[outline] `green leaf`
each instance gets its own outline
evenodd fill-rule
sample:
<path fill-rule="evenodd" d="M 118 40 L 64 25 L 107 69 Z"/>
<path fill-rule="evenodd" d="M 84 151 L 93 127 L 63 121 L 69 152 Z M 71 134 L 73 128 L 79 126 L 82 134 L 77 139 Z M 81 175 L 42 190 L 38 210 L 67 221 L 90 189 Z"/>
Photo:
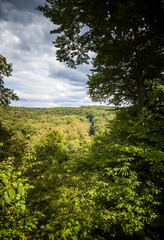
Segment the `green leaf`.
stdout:
<path fill-rule="evenodd" d="M 26 206 L 25 205 L 21 205 L 22 210 L 25 211 L 26 210 Z"/>
<path fill-rule="evenodd" d="M 18 193 L 22 195 L 24 195 L 24 187 L 20 186 L 18 189 Z"/>
<path fill-rule="evenodd" d="M 1 175 L 0 173 L 0 177 L 2 177 L 2 181 L 6 184 L 8 183 L 8 176 L 6 174 L 2 173 Z"/>
<path fill-rule="evenodd" d="M 9 195 L 12 200 L 15 196 L 15 192 L 14 188 L 10 188 L 12 189 L 9 189 Z"/>
<path fill-rule="evenodd" d="M 13 186 L 16 187 L 17 187 L 17 182 L 13 182 Z"/>
<path fill-rule="evenodd" d="M 1 229 L 1 233 L 6 236 L 7 234 L 8 236 L 8 234 L 7 230 L 3 229 L 2 231 Z"/>
<path fill-rule="evenodd" d="M 73 236 L 72 240 L 73 239 L 74 240 L 78 240 L 77 236 Z"/>
<path fill-rule="evenodd" d="M 5 178 L 7 177 L 4 173 L 0 173 L 0 177 Z"/>
<path fill-rule="evenodd" d="M 2 207 L 4 207 L 5 203 L 5 201 L 3 199 L 1 203 Z"/>
<path fill-rule="evenodd" d="M 10 203 L 10 199 L 8 195 L 7 191 L 4 192 L 4 197 L 6 201 L 6 203 Z"/>

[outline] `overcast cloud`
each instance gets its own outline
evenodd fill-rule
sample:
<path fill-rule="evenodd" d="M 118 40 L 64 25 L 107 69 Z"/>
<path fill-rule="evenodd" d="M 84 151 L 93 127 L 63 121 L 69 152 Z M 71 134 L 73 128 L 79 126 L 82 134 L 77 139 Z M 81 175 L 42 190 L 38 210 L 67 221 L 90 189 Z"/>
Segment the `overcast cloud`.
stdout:
<path fill-rule="evenodd" d="M 72 106 L 78 106 L 95 104 L 89 98 L 86 93 L 87 91 L 86 86 L 87 76 L 90 66 L 82 66 L 75 70 L 69 68 L 63 63 L 57 61 L 55 55 L 55 49 L 52 43 L 55 37 L 54 35 L 50 35 L 49 33 L 54 27 L 50 21 L 43 16 L 40 12 L 34 9 L 40 4 L 44 4 L 44 0 L 3 0 L 5 4 L 0 1 L 0 54 L 6 57 L 8 62 L 13 64 L 13 72 L 11 77 L 5 79 L 5 86 L 14 90 L 21 100 L 12 103 L 13 106 L 40 107 Z"/>

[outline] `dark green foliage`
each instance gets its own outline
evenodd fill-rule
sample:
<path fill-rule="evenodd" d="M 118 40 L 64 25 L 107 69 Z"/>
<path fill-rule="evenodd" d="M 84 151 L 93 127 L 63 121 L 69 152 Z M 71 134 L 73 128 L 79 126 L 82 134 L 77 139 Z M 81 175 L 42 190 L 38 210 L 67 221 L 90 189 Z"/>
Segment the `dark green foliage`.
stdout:
<path fill-rule="evenodd" d="M 96 54 L 92 59 L 93 67 L 92 74 L 89 78 L 88 84 L 89 88 L 89 94 L 94 101 L 107 101 L 114 104 L 129 103 L 143 107 L 149 100 L 149 95 L 155 86 L 163 81 L 163 57 L 162 53 L 163 45 L 163 40 L 164 8 L 162 0 L 148 0 L 144 1 L 138 0 L 137 1 L 129 0 L 124 1 L 106 0 L 97 1 L 93 0 L 73 0 L 69 1 L 51 0 L 47 0 L 44 6 L 39 6 L 39 10 L 55 24 L 55 29 L 50 32 L 58 35 L 54 42 L 55 47 L 60 48 L 57 52 L 57 59 L 66 62 L 70 67 L 74 67 L 79 64 L 88 63 L 90 50 Z"/>
<path fill-rule="evenodd" d="M 36 226 L 37 220 L 35 213 L 30 213 L 26 203 L 27 191 L 32 187 L 29 183 L 28 179 L 22 178 L 23 171 L 16 169 L 14 166 L 14 162 L 12 158 L 8 158 L 7 161 L 2 161 L 0 164 L 0 238 L 5 240 L 10 239 L 27 239 L 30 235 L 30 231 Z"/>
<path fill-rule="evenodd" d="M 149 123 L 151 125 L 151 119 L 145 115 L 144 127 L 138 113 L 134 108 L 126 109 L 125 107 L 118 115 L 110 133 L 97 137 L 93 147 L 92 165 L 86 165 L 86 168 L 98 174 L 101 185 L 98 189 L 99 194 L 97 201 L 100 210 L 104 208 L 104 218 L 107 213 L 105 224 L 108 224 L 109 218 L 114 228 L 108 234 L 110 235 L 116 233 L 117 238 L 125 239 L 121 234 L 123 233 L 139 240 L 142 236 L 145 240 L 148 235 L 150 239 L 161 239 L 160 230 L 162 231 L 162 227 L 160 222 L 163 217 L 163 197 L 162 199 L 164 168 L 163 169 L 164 155 L 159 146 L 158 148 L 158 140 L 157 136 L 162 137 L 162 131 L 159 136 L 155 134 L 158 130 L 158 126 L 157 122 L 153 120 L 153 125 L 150 133 Z M 110 226 L 107 226 L 106 232 L 110 230 Z M 152 135 L 155 138 L 151 139 Z M 164 126 L 163 122 L 160 123 Z"/>
<path fill-rule="evenodd" d="M 7 126 L 5 127 L 1 122 L 0 127 L 0 188 L 0 239 L 27 239 L 28 236 L 30 236 L 30 231 L 34 228 L 37 221 L 38 214 L 33 212 L 33 213 L 30 212 L 26 201 L 27 193 L 32 187 L 29 183 L 28 178 L 23 177 L 26 170 L 25 163 L 27 160 L 24 150 L 25 149 L 25 145 L 17 139 L 11 129 Z"/>
<path fill-rule="evenodd" d="M 12 91 L 14 90 L 9 89 L 4 87 L 4 83 L 3 78 L 5 77 L 9 77 L 11 75 L 12 69 L 12 65 L 7 63 L 6 58 L 1 55 L 0 56 L 0 105 L 6 105 L 10 104 L 11 100 L 18 100 L 18 98 L 14 92 Z"/>
<path fill-rule="evenodd" d="M 9 155 L 9 151 L 11 144 L 11 135 L 12 135 L 10 130 L 9 130 L 5 127 L 3 127 L 1 121 L 0 123 L 0 158 L 1 160 L 8 157 Z"/>
<path fill-rule="evenodd" d="M 10 127 L 4 123 L 0 122 L 0 161 L 7 160 L 8 157 L 14 157 L 16 166 L 17 165 L 19 165 L 21 161 L 21 159 L 24 155 L 26 146 L 26 144 L 25 140 L 21 138 L 19 132 L 15 133 L 14 132 Z"/>

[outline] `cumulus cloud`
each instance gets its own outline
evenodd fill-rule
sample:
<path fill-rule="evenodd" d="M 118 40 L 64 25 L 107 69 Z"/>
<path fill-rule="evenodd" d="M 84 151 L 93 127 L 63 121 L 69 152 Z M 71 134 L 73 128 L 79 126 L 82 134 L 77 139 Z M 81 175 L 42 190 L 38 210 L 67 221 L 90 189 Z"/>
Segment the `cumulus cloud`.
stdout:
<path fill-rule="evenodd" d="M 53 46 L 52 41 L 56 38 L 48 33 L 55 27 L 38 11 L 34 10 L 39 4 L 43 4 L 45 0 L 6 0 L 5 5 L 0 2 L 0 29 L 1 33 L 0 38 L 1 45 L 0 46 L 0 53 L 7 58 L 7 61 L 13 63 L 13 73 L 11 77 L 4 80 L 7 88 L 8 87 L 15 90 L 21 101 L 11 103 L 15 106 L 40 107 L 72 106 L 88 105 L 93 104 L 86 94 L 86 87 L 87 75 L 91 66 L 86 65 L 78 67 L 76 70 L 68 68 L 65 64 L 60 62 L 55 59 L 55 54 L 56 50 Z"/>

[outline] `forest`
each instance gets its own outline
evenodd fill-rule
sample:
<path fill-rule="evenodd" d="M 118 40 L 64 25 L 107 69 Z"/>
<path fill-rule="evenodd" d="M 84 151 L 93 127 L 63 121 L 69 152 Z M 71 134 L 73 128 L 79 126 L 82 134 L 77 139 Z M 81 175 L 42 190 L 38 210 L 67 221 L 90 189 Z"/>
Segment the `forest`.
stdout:
<path fill-rule="evenodd" d="M 162 0 L 135 0 L 120 1 L 110 0 L 46 0 L 44 6 L 39 6 L 38 10 L 54 24 L 54 29 L 51 33 L 57 35 L 53 44 L 58 48 L 57 59 L 66 63 L 73 68 L 84 63 L 89 63 L 90 51 L 95 53 L 92 62 L 93 68 L 88 78 L 88 93 L 93 101 L 106 102 L 115 106 L 93 106 L 42 108 L 11 107 L 10 102 L 18 99 L 13 90 L 4 87 L 5 78 L 10 76 L 12 72 L 12 64 L 8 63 L 5 57 L 0 54 L 0 239 L 9 240 L 29 240 L 108 240 L 112 239 L 129 240 L 163 240 L 164 214 L 164 199 L 163 189 L 164 181 L 164 121 L 163 42 L 164 5 Z"/>

